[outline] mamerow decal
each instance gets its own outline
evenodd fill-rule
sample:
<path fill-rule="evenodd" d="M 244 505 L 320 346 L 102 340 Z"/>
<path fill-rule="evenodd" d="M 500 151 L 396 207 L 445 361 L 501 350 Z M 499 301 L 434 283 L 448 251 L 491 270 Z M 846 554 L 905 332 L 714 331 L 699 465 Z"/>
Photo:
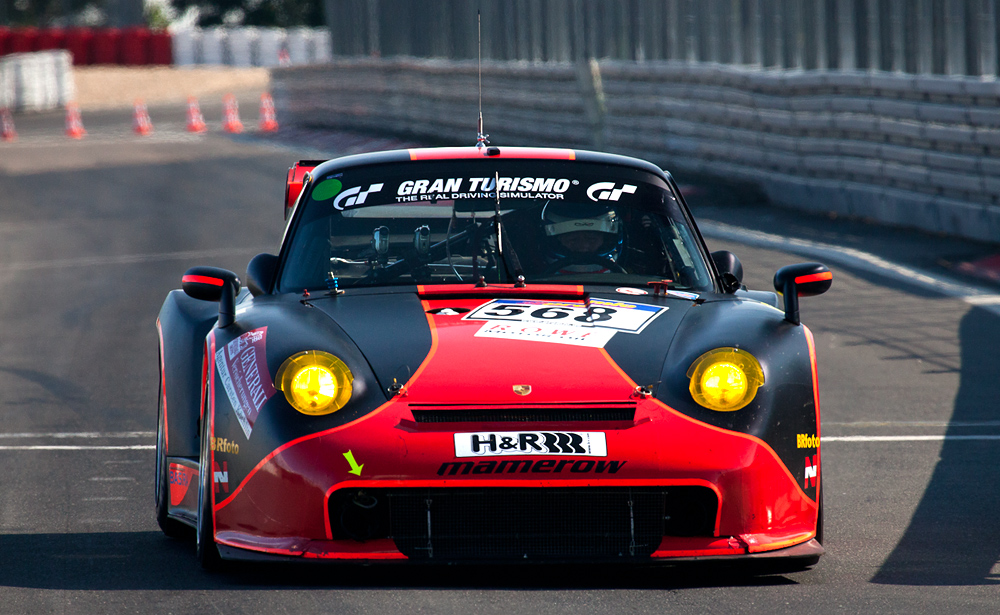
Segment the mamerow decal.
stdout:
<path fill-rule="evenodd" d="M 481 460 L 477 462 L 467 461 L 443 462 L 437 472 L 438 476 L 453 475 L 483 474 L 546 473 L 578 473 L 615 474 L 628 462 L 621 460 L 561 460 L 549 459 L 541 460 L 519 459 L 509 460 Z"/>

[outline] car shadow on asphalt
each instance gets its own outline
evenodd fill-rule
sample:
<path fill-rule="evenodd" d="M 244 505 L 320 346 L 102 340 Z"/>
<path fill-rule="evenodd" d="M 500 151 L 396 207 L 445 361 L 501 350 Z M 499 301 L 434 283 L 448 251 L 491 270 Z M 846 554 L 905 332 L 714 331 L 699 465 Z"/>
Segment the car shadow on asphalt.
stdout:
<path fill-rule="evenodd" d="M 66 590 L 171 590 L 307 588 L 324 589 L 425 589 L 486 588 L 537 590 L 560 589 L 680 589 L 714 587 L 778 586 L 795 584 L 811 571 L 792 575 L 760 574 L 760 568 L 752 570 L 702 563 L 680 566 L 557 565 L 475 566 L 405 565 L 405 575 L 398 565 L 320 565 L 230 563 L 222 572 L 209 573 L 201 569 L 195 558 L 193 542 L 170 539 L 155 531 L 58 534 L 9 534 L 0 536 L 0 586 Z"/>
<path fill-rule="evenodd" d="M 1000 525 L 997 521 L 1000 502 L 1000 440 L 948 439 L 943 444 L 938 462 L 907 529 L 899 542 L 872 579 L 872 583 L 902 585 L 969 585 L 1000 584 Z M 982 308 L 972 308 L 962 319 L 959 330 L 961 349 L 960 380 L 947 436 L 964 436 L 1000 433 L 1000 414 L 997 410 L 997 387 L 1000 364 L 1000 317 Z M 995 423 L 985 432 L 983 422 Z M 979 429 L 972 429 L 967 423 L 979 423 Z"/>

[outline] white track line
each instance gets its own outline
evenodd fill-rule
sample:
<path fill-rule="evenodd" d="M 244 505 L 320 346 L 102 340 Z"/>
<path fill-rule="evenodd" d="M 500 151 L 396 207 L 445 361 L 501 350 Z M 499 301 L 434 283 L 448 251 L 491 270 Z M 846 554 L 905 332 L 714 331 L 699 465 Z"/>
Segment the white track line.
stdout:
<path fill-rule="evenodd" d="M 833 426 L 861 428 L 880 427 L 939 427 L 943 428 L 964 427 L 973 427 L 977 428 L 988 427 L 996 427 L 1000 426 L 1000 421 L 865 421 L 845 422 L 823 421 L 822 424 L 824 427 Z"/>
<path fill-rule="evenodd" d="M 132 431 L 128 432 L 110 432 L 106 433 L 94 432 L 66 432 L 44 433 L 0 433 L 0 439 L 10 438 L 13 439 L 26 439 L 49 438 L 63 439 L 72 438 L 94 439 L 113 438 L 138 438 L 155 437 L 156 432 L 150 431 Z"/>
<path fill-rule="evenodd" d="M 821 443 L 832 442 L 904 442 L 927 441 L 1000 441 L 1000 434 L 993 435 L 901 435 L 879 436 L 821 436 Z"/>
<path fill-rule="evenodd" d="M 130 431 L 126 432 L 64 432 L 42 433 L 0 433 L 0 441 L 7 440 L 40 440 L 53 439 L 57 440 L 76 439 L 88 440 L 101 439 L 128 439 L 133 438 L 150 439 L 156 436 L 155 432 L 149 431 Z M 123 450 L 155 450 L 155 444 L 109 445 L 81 445 L 59 444 L 14 444 L 10 445 L 0 445 L 0 451 L 100 451 Z"/>
<path fill-rule="evenodd" d="M 760 247 L 796 253 L 837 265 L 863 270 L 958 299 L 1000 315 L 1000 295 L 996 291 L 974 286 L 931 272 L 894 263 L 875 255 L 855 249 L 802 239 L 794 238 L 747 229 L 715 221 L 705 220 L 698 225 L 704 236 Z"/>
<path fill-rule="evenodd" d="M 61 445 L 24 445 L 22 446 L 14 445 L 12 446 L 0 446 L 0 451 L 30 451 L 34 450 L 41 451 L 72 451 L 95 450 L 155 450 L 155 445 L 108 446 L 83 446 Z"/>

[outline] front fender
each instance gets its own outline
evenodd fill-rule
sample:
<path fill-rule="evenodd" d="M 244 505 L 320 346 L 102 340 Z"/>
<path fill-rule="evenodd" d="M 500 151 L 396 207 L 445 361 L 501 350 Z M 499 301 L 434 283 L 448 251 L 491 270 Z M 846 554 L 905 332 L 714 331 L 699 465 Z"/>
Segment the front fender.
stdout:
<path fill-rule="evenodd" d="M 820 421 L 817 391 L 815 387 L 815 353 L 811 334 L 806 327 L 788 323 L 779 309 L 754 301 L 728 300 L 708 303 L 692 308 L 687 314 L 667 355 L 657 393 L 659 399 L 673 408 L 695 419 L 722 429 L 744 433 L 757 437 L 773 449 L 808 496 L 815 500 L 818 481 L 813 478 L 818 472 L 818 444 Z M 703 407 L 695 402 L 690 393 L 687 371 L 703 353 L 718 347 L 737 347 L 754 355 L 761 364 L 765 380 L 751 403 L 736 412 L 718 412 Z"/>
<path fill-rule="evenodd" d="M 210 408 L 214 414 L 212 446 L 215 460 L 233 490 L 220 493 L 223 499 L 256 471 L 262 461 L 293 441 L 349 423 L 371 412 L 386 402 L 388 398 L 379 385 L 365 357 L 350 337 L 327 315 L 290 295 L 278 296 L 265 295 L 251 299 L 237 313 L 236 321 L 232 326 L 213 330 L 210 340 L 208 361 L 212 379 Z M 291 356 L 305 350 L 319 350 L 330 353 L 344 361 L 354 376 L 352 396 L 344 408 L 324 416 L 307 416 L 296 411 L 273 385 L 275 376 L 283 362 Z M 245 373 L 236 365 L 252 366 L 254 384 L 261 384 L 260 395 L 265 396 L 259 406 L 252 408 L 252 418 L 237 409 L 230 395 L 249 388 L 231 381 L 232 389 L 228 392 L 221 375 L 220 362 L 225 363 L 233 381 Z M 250 352 L 261 356 L 248 358 Z"/>

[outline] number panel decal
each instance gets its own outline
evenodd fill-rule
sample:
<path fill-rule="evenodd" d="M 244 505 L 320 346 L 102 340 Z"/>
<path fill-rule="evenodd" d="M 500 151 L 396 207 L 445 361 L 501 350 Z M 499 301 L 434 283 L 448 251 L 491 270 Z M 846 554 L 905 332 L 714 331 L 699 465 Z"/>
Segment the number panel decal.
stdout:
<path fill-rule="evenodd" d="M 603 347 L 618 332 L 638 334 L 654 319 L 669 308 L 629 302 L 600 299 L 591 299 L 589 304 L 581 302 L 504 299 L 496 299 L 477 308 L 465 316 L 464 320 L 487 321 L 475 336 L 525 340 L 593 347 Z"/>

